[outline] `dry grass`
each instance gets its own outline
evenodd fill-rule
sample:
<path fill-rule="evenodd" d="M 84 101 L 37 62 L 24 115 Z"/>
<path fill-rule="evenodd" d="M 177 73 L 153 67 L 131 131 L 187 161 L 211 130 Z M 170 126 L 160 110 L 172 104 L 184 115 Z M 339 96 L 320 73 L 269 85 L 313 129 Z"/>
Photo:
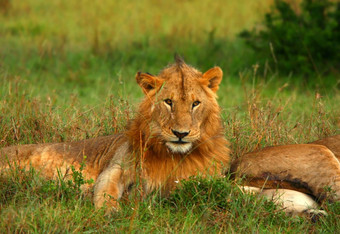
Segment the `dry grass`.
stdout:
<path fill-rule="evenodd" d="M 21 36 L 28 41 L 33 38 L 36 42 L 41 41 L 47 48 L 52 42 L 66 40 L 68 44 L 82 46 L 91 44 L 95 47 L 101 44 L 110 43 L 115 46 L 127 41 L 137 41 L 148 35 L 152 37 L 172 36 L 197 40 L 206 33 L 214 30 L 218 37 L 234 37 L 239 30 L 253 26 L 254 22 L 259 21 L 262 16 L 269 8 L 274 0 L 256 1 L 248 1 L 244 0 L 234 1 L 158 1 L 151 0 L 133 1 L 95 1 L 85 0 L 80 2 L 61 0 L 51 2 L 32 0 L 24 1 L 12 0 L 9 14 L 6 18 L 7 23 L 0 28 L 7 31 L 6 36 L 17 33 L 18 26 L 24 29 Z"/>
<path fill-rule="evenodd" d="M 112 134 L 122 131 L 128 120 L 133 118 L 135 108 L 142 93 L 134 82 L 134 75 L 139 69 L 155 73 L 169 62 L 177 49 L 184 52 L 187 62 L 203 70 L 215 65 L 221 65 L 226 74 L 219 92 L 219 102 L 222 107 L 227 139 L 231 142 L 234 158 L 262 146 L 292 143 L 303 143 L 328 135 L 339 134 L 340 98 L 339 90 L 333 86 L 324 86 L 316 80 L 314 84 L 302 84 L 293 77 L 279 77 L 273 73 L 256 74 L 255 68 L 237 70 L 236 65 L 248 60 L 246 51 L 238 40 L 231 41 L 239 30 L 253 26 L 269 8 L 273 0 L 259 1 L 240 0 L 236 1 L 155 1 L 151 0 L 133 1 L 72 1 L 12 0 L 5 13 L 0 13 L 0 93 L 0 147 L 15 144 L 70 141 Z M 7 178 L 0 174 L 0 216 L 0 230 L 11 232 L 128 232 L 216 232 L 220 231 L 231 232 L 334 232 L 339 229 L 339 204 L 324 206 L 330 216 L 316 224 L 304 219 L 289 218 L 276 210 L 273 204 L 240 193 L 233 181 L 226 180 L 209 182 L 195 179 L 164 202 L 157 194 L 141 201 L 135 197 L 133 204 L 122 201 L 122 211 L 105 217 L 102 211 L 94 211 L 90 196 L 76 196 L 72 199 L 67 199 L 69 188 L 56 188 L 53 183 L 42 179 L 33 172 L 16 171 L 14 175 Z M 234 77 L 229 73 L 231 67 L 241 74 Z M 228 194 L 224 200 L 211 200 L 221 198 L 220 190 Z M 199 192 L 192 197 L 186 195 L 194 190 Z"/>

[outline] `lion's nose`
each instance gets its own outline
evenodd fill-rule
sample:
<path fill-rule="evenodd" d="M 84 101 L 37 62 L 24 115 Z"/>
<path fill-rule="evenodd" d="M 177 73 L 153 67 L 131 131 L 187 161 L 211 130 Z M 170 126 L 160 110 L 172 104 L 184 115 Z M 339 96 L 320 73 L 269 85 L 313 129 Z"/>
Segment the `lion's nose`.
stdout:
<path fill-rule="evenodd" d="M 172 130 L 173 134 L 179 138 L 180 139 L 181 139 L 187 136 L 190 132 L 191 131 L 187 132 L 181 132 L 174 130 Z"/>

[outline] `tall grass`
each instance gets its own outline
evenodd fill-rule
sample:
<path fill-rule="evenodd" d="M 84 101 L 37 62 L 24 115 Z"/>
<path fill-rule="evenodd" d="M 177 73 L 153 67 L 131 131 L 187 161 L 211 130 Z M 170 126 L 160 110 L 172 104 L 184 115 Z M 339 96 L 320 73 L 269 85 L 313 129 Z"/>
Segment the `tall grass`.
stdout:
<path fill-rule="evenodd" d="M 339 221 L 340 203 L 324 204 L 323 208 L 327 210 L 329 215 L 316 221 L 305 218 L 291 217 L 287 216 L 277 207 L 272 202 L 256 196 L 243 193 L 234 182 L 226 178 L 215 180 L 196 178 L 183 182 L 179 188 L 166 198 L 162 197 L 156 192 L 143 200 L 139 199 L 135 202 L 137 196 L 142 196 L 136 191 L 127 199 L 120 202 L 120 211 L 105 215 L 104 210 L 94 210 L 90 194 L 74 194 L 74 197 L 69 197 L 73 184 L 69 184 L 70 187 L 63 187 L 52 182 L 41 179 L 34 170 L 26 171 L 13 168 L 12 175 L 1 175 L 2 186 L 0 190 L 1 204 L 1 213 L 0 230 L 10 232 L 137 232 L 243 232 L 317 232 L 336 233 L 339 228 Z"/>
<path fill-rule="evenodd" d="M 265 73 L 259 74 L 256 67 L 256 55 L 252 54 L 234 34 L 245 28 L 252 27 L 269 8 L 272 1 L 220 1 L 148 1 L 67 1 L 13 0 L 7 5 L 0 5 L 0 45 L 0 147 L 17 144 L 71 141 L 116 133 L 122 131 L 128 120 L 132 118 L 142 94 L 133 77 L 137 71 L 156 73 L 171 61 L 175 52 L 181 53 L 188 63 L 204 70 L 216 65 L 221 66 L 225 74 L 218 94 L 227 136 L 230 141 L 234 158 L 261 147 L 271 145 L 308 142 L 329 135 L 339 133 L 340 95 L 336 79 L 323 78 L 312 83 L 301 84 L 294 76 L 282 77 L 269 69 Z M 5 232 L 139 232 L 219 232 L 335 232 L 340 229 L 339 203 L 322 205 L 330 215 L 315 223 L 307 219 L 287 217 L 270 202 L 241 192 L 236 183 L 228 178 L 212 181 L 198 178 L 187 181 L 168 198 L 161 198 L 157 193 L 141 200 L 138 190 L 121 202 L 121 211 L 106 216 L 102 210 L 94 210 L 91 194 L 74 194 L 70 198 L 70 190 L 77 181 L 73 181 L 68 188 L 64 183 L 42 179 L 34 170 L 23 171 L 13 165 L 12 170 L 0 172 L 0 231 Z"/>
<path fill-rule="evenodd" d="M 0 204 L 1 212 L 0 230 L 11 232 L 71 232 L 88 231 L 109 232 L 116 231 L 133 232 L 137 231 L 150 232 L 188 232 L 192 231 L 203 232 L 211 231 L 236 232 L 336 232 L 340 226 L 339 219 L 340 203 L 322 205 L 330 215 L 315 222 L 305 218 L 288 217 L 271 202 L 251 195 L 243 194 L 235 181 L 225 178 L 219 180 L 193 179 L 183 183 L 179 189 L 166 198 L 161 197 L 157 192 L 144 199 L 137 189 L 121 201 L 121 208 L 118 212 L 107 215 L 101 210 L 95 211 L 92 202 L 92 195 L 71 192 L 77 181 L 60 183 L 43 179 L 33 170 L 26 171 L 18 169 L 14 165 L 11 170 L 1 172 Z M 223 118 L 225 122 L 226 136 L 231 142 L 233 157 L 237 157 L 248 151 L 267 145 L 307 142 L 323 136 L 336 133 L 339 109 L 327 108 L 339 105 L 331 99 L 324 99 L 318 95 L 305 96 L 293 90 L 289 92 L 293 98 L 285 98 L 282 87 L 274 92 L 275 101 L 261 95 L 266 92 L 263 83 L 251 85 L 246 82 L 241 85 L 240 94 L 242 97 L 239 105 L 223 109 Z M 126 101 L 113 97 L 105 99 L 96 107 L 92 109 L 74 100 L 70 106 L 59 106 L 52 100 L 45 101 L 22 95 L 22 83 L 11 84 L 11 92 L 4 93 L 1 106 L 3 114 L 1 120 L 1 145 L 44 142 L 69 141 L 111 134 L 122 131 L 128 119 L 133 118 L 133 109 Z M 306 105 L 301 113 L 294 108 L 302 104 Z M 229 95 L 223 93 L 223 86 L 220 92 L 221 98 Z M 27 84 L 28 89 L 33 84 Z"/>
<path fill-rule="evenodd" d="M 179 52 L 194 65 L 199 65 L 206 69 L 217 64 L 224 67 L 225 73 L 238 72 L 238 66 L 243 70 L 245 66 L 244 59 L 250 56 L 241 56 L 247 49 L 239 42 L 235 44 L 227 41 L 243 28 L 247 28 L 260 18 L 262 12 L 267 10 L 269 1 L 261 1 L 261 3 L 250 3 L 246 1 L 177 1 L 173 2 L 163 1 L 86 1 L 69 1 L 63 0 L 46 2 L 37 0 L 20 1 L 12 0 L 6 14 L 0 14 L 0 49 L 1 67 L 0 72 L 6 81 L 19 78 L 35 83 L 35 88 L 29 91 L 35 95 L 45 95 L 53 92 L 60 97 L 74 93 L 85 102 L 97 102 L 98 93 L 103 93 L 103 87 L 107 87 L 104 93 L 126 83 L 131 83 L 137 70 L 147 70 L 155 74 L 163 66 L 169 62 L 175 52 Z M 125 95 L 133 93 L 133 89 L 128 86 Z"/>

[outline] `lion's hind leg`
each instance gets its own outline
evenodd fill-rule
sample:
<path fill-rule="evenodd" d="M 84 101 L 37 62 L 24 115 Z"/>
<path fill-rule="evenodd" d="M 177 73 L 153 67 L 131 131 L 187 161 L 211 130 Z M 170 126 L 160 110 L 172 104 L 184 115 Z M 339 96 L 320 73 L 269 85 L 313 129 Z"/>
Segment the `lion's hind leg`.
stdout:
<path fill-rule="evenodd" d="M 248 153 L 240 159 L 233 162 L 231 172 L 236 172 L 236 176 L 240 177 L 244 176 L 245 180 L 244 184 L 246 185 L 260 188 L 273 189 L 279 188 L 290 189 L 304 192 L 307 191 L 319 200 L 327 199 L 331 201 L 340 201 L 340 165 L 339 161 L 329 149 L 322 145 L 304 144 L 298 145 L 288 145 L 269 147 L 263 149 L 255 152 Z M 331 188 L 333 192 L 329 193 L 327 188 Z"/>
<path fill-rule="evenodd" d="M 267 198 L 271 200 L 280 207 L 281 207 L 286 214 L 294 216 L 298 216 L 307 217 L 313 220 L 317 220 L 318 218 L 323 216 L 327 216 L 327 212 L 318 208 L 318 205 L 314 199 L 310 196 L 304 193 L 293 190 L 285 189 L 261 189 L 256 187 L 245 186 L 241 189 L 248 193 L 258 194 Z"/>
<path fill-rule="evenodd" d="M 314 216 L 325 216 L 328 214 L 323 210 L 319 209 L 318 205 L 314 199 L 310 196 L 304 193 L 293 190 L 285 189 L 266 189 L 268 190 L 263 190 L 260 194 L 272 200 L 277 204 L 283 207 L 285 213 L 293 215 L 301 216 L 305 216 L 310 218 L 314 218 Z"/>

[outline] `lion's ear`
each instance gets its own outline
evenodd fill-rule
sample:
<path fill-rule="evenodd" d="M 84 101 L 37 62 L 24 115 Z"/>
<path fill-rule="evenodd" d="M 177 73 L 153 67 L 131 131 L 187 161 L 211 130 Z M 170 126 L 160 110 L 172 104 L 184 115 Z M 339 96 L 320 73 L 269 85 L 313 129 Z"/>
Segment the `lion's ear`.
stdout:
<path fill-rule="evenodd" d="M 203 84 L 208 86 L 211 90 L 215 92 L 219 89 L 219 85 L 221 81 L 223 76 L 223 72 L 221 68 L 219 67 L 215 67 L 208 70 L 208 71 L 203 74 L 202 81 Z"/>
<path fill-rule="evenodd" d="M 162 80 L 157 77 L 152 75 L 148 73 L 144 73 L 138 72 L 136 75 L 136 80 L 139 85 L 142 89 L 145 94 L 154 89 L 161 86 L 163 82 Z"/>

